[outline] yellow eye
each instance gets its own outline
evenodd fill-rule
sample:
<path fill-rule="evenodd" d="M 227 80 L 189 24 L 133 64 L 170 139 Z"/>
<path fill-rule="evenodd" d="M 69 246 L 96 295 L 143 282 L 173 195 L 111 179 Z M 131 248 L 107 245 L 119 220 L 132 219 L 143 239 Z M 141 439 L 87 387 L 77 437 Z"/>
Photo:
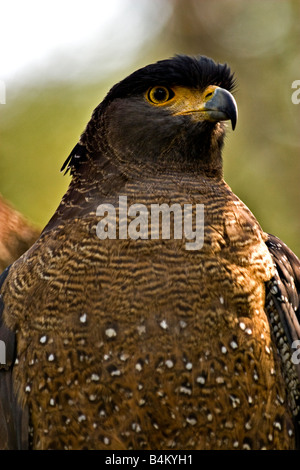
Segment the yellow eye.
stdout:
<path fill-rule="evenodd" d="M 146 95 L 147 99 L 152 103 L 157 104 L 163 104 L 168 101 L 174 96 L 174 92 L 169 88 L 162 86 L 156 86 L 149 89 Z"/>

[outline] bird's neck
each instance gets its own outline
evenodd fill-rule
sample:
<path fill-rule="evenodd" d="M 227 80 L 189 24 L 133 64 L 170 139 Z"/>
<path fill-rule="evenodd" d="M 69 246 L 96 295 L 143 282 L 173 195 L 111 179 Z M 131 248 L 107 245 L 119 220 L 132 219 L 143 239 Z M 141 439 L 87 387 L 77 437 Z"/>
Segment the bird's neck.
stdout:
<path fill-rule="evenodd" d="M 176 146 L 172 145 L 172 149 L 166 148 L 161 155 L 147 155 L 147 159 L 141 155 L 129 155 L 117 153 L 107 146 L 94 152 L 90 152 L 85 160 L 73 173 L 71 183 L 56 212 L 48 224 L 45 231 L 67 220 L 82 216 L 94 210 L 99 201 L 121 194 L 128 185 L 137 182 L 147 184 L 148 180 L 168 181 L 170 178 L 179 181 L 186 177 L 191 181 L 198 181 L 201 186 L 201 179 L 207 179 L 217 183 L 221 181 L 223 177 L 222 150 L 223 144 L 223 133 L 214 132 L 209 139 L 198 141 L 194 139 L 185 145 L 182 141 Z"/>
<path fill-rule="evenodd" d="M 222 153 L 224 134 L 218 135 L 216 131 L 208 138 L 173 141 L 159 152 L 151 152 L 151 149 L 143 149 L 134 153 L 119 152 L 118 148 L 106 147 L 105 153 L 95 153 L 91 158 L 92 162 L 84 173 L 91 181 L 95 181 L 96 173 L 98 180 L 109 177 L 106 168 L 110 168 L 111 180 L 113 184 L 113 177 L 122 177 L 126 180 L 146 179 L 148 175 L 151 178 L 156 176 L 162 177 L 170 172 L 177 173 L 179 177 L 188 174 L 200 175 L 207 177 L 221 179 L 223 176 L 223 166 Z M 78 176 L 82 180 L 82 174 Z"/>

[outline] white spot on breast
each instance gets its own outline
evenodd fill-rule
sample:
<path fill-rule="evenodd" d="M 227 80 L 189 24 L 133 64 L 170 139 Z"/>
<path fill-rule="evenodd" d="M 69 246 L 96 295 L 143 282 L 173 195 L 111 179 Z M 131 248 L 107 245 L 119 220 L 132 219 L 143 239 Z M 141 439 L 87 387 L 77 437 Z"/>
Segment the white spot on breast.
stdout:
<path fill-rule="evenodd" d="M 233 395 L 229 395 L 229 397 L 231 401 L 232 407 L 235 408 L 240 404 L 240 399 L 237 397 Z"/>
<path fill-rule="evenodd" d="M 219 298 L 221 304 L 223 305 L 224 303 L 224 299 L 221 295 Z"/>
<path fill-rule="evenodd" d="M 197 421 L 195 417 L 187 417 L 186 419 L 187 423 L 191 425 L 192 426 L 196 425 Z"/>
<path fill-rule="evenodd" d="M 52 360 L 53 362 L 55 358 L 54 354 L 50 353 L 52 354 L 49 354 L 48 359 L 48 361 L 52 362 Z"/>
<path fill-rule="evenodd" d="M 55 400 L 52 398 L 50 398 L 49 402 L 50 406 L 55 406 Z"/>
<path fill-rule="evenodd" d="M 216 379 L 216 383 L 221 384 L 223 384 L 225 382 L 223 377 L 219 376 L 221 377 L 217 377 Z"/>
<path fill-rule="evenodd" d="M 191 395 L 192 393 L 191 389 L 188 388 L 184 386 L 181 386 L 179 390 L 180 392 L 180 393 L 184 394 Z"/>
<path fill-rule="evenodd" d="M 79 318 L 81 323 L 84 323 L 82 324 L 86 323 L 87 319 L 87 315 L 88 314 L 84 313 L 79 317 L 81 318 Z"/>
<path fill-rule="evenodd" d="M 228 353 L 227 352 L 227 348 L 224 346 L 221 347 L 221 352 L 224 354 Z"/>
<path fill-rule="evenodd" d="M 91 380 L 95 382 L 99 381 L 100 379 L 99 375 L 98 374 L 94 374 L 94 372 L 91 376 Z"/>
<path fill-rule="evenodd" d="M 115 329 L 113 328 L 107 328 L 105 331 L 106 336 L 110 338 L 115 337 L 117 334 Z"/>
<path fill-rule="evenodd" d="M 184 320 L 180 320 L 179 323 L 180 328 L 182 328 L 182 329 L 186 328 L 187 324 Z"/>
<path fill-rule="evenodd" d="M 81 414 L 78 418 L 78 422 L 80 423 L 86 420 L 86 416 L 83 414 Z"/>
<path fill-rule="evenodd" d="M 168 368 L 172 368 L 174 365 L 173 361 L 171 360 L 166 360 L 165 363 Z"/>
<path fill-rule="evenodd" d="M 277 430 L 281 430 L 282 429 L 281 424 L 280 422 L 276 421 L 274 421 L 273 424 L 274 428 L 279 429 Z"/>
<path fill-rule="evenodd" d="M 104 437 L 103 441 L 105 445 L 109 445 L 110 443 L 110 439 L 108 437 Z"/>
<path fill-rule="evenodd" d="M 47 336 L 45 335 L 44 335 L 40 337 L 40 342 L 41 344 L 45 344 L 47 340 Z"/>
<path fill-rule="evenodd" d="M 135 369 L 140 372 L 142 369 L 142 364 L 138 362 L 137 364 L 136 362 Z"/>
<path fill-rule="evenodd" d="M 202 385 L 206 384 L 205 383 L 205 378 L 202 376 L 198 376 L 196 380 L 196 382 Z"/>
<path fill-rule="evenodd" d="M 123 361 L 127 361 L 130 356 L 128 354 L 122 353 L 120 356 L 120 360 Z"/>
<path fill-rule="evenodd" d="M 141 428 L 139 424 L 137 423 L 132 423 L 132 430 L 138 433 L 141 432 Z"/>
<path fill-rule="evenodd" d="M 230 342 L 230 345 L 232 349 L 237 349 L 238 347 L 238 345 L 234 340 Z"/>
<path fill-rule="evenodd" d="M 255 381 L 259 381 L 257 380 L 259 379 L 257 371 L 255 370 L 253 374 L 253 378 Z"/>
<path fill-rule="evenodd" d="M 239 327 L 243 330 L 245 330 L 246 326 L 244 322 L 240 322 L 239 325 Z"/>
<path fill-rule="evenodd" d="M 25 392 L 28 393 L 31 391 L 31 386 L 30 385 L 26 385 L 25 388 Z"/>
<path fill-rule="evenodd" d="M 185 367 L 186 367 L 187 370 L 191 370 L 192 368 L 192 363 L 190 362 L 188 362 Z"/>
<path fill-rule="evenodd" d="M 168 330 L 168 325 L 166 321 L 167 320 L 162 320 L 160 323 L 161 328 L 166 330 L 167 328 Z"/>

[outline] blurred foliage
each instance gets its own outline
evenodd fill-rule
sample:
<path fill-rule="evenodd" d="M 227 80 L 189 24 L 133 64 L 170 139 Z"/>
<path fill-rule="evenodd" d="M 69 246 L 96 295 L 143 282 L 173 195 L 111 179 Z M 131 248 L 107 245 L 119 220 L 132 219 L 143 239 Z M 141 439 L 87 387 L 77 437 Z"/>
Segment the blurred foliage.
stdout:
<path fill-rule="evenodd" d="M 0 191 L 16 208 L 41 227 L 45 225 L 55 210 L 70 181 L 70 177 L 60 173 L 61 166 L 78 140 L 81 133 L 83 131 L 93 109 L 93 104 L 100 102 L 104 94 L 101 85 L 96 88 L 90 85 L 87 87 L 83 84 L 59 83 L 36 85 L 34 89 L 28 86 L 21 89 L 3 109 L 0 121 L 1 142 L 0 151 Z M 9 98 L 9 88 L 7 92 Z"/>
<path fill-rule="evenodd" d="M 90 63 L 90 69 L 85 63 L 86 75 L 76 79 L 64 75 L 63 80 L 46 80 L 37 76 L 21 86 L 17 83 L 7 86 L 7 104 L 0 107 L 0 192 L 31 220 L 43 227 L 57 206 L 69 182 L 69 177 L 59 173 L 59 169 L 78 139 L 95 107 L 114 83 L 136 68 L 177 53 L 200 54 L 209 56 L 220 62 L 227 62 L 235 72 L 237 79 L 236 97 L 239 109 L 239 120 L 235 133 L 229 131 L 224 152 L 224 177 L 235 193 L 248 205 L 262 225 L 263 229 L 280 237 L 300 256 L 300 187 L 299 183 L 300 167 L 299 119 L 300 105 L 294 105 L 291 100 L 293 80 L 300 79 L 300 24 L 298 0 L 251 0 L 144 0 L 139 12 L 143 16 L 144 30 L 140 48 L 133 54 L 128 51 L 128 61 L 124 60 L 116 73 L 100 75 L 97 63 L 97 74 L 93 75 L 94 63 Z M 95 50 L 94 61 L 98 50 L 100 56 L 102 44 L 100 38 L 93 46 Z M 153 27 L 161 17 L 165 18 L 161 28 Z M 124 25 L 131 12 L 129 8 L 122 18 Z"/>

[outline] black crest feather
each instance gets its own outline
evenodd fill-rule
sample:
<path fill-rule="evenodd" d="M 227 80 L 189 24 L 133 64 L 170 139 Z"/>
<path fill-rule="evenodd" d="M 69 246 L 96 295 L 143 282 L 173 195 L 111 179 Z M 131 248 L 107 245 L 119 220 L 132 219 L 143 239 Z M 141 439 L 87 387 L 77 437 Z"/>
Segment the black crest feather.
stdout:
<path fill-rule="evenodd" d="M 86 148 L 83 144 L 77 143 L 65 161 L 62 167 L 61 168 L 61 172 L 65 171 L 64 175 L 70 170 L 71 174 L 74 169 L 78 169 L 79 165 L 87 159 L 87 153 Z"/>

